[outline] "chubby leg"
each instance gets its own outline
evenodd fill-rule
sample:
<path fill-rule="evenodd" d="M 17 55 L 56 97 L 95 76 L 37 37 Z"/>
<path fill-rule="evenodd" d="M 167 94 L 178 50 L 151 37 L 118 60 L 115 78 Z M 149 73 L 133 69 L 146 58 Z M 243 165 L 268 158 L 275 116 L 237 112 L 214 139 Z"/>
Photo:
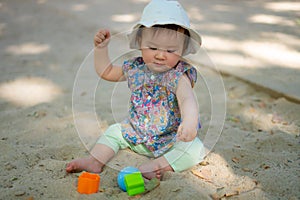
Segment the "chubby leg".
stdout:
<path fill-rule="evenodd" d="M 109 147 L 103 144 L 101 144 L 97 143 L 94 147 L 91 152 L 91 154 L 89 157 L 76 159 L 73 160 L 66 165 L 66 172 L 71 173 L 85 171 L 96 173 L 101 173 L 104 166 L 115 154 L 115 152 Z"/>
<path fill-rule="evenodd" d="M 164 157 L 173 169 L 176 172 L 180 172 L 188 169 L 196 165 L 203 160 L 203 159 L 205 155 L 205 149 L 201 141 L 197 136 L 193 141 L 189 142 L 184 142 L 180 141 L 176 143 L 170 151 L 165 154 L 164 153 Z"/>
<path fill-rule="evenodd" d="M 174 145 L 172 149 L 162 156 L 147 163 L 140 166 L 139 168 L 145 178 L 151 179 L 155 177 L 161 179 L 164 172 L 169 171 L 181 172 L 197 164 L 202 161 L 205 154 L 204 147 L 202 143 L 197 136 L 193 141 L 189 142 L 178 142 Z"/>
<path fill-rule="evenodd" d="M 164 156 L 160 157 L 142 165 L 139 168 L 144 178 L 149 179 L 149 180 L 156 177 L 157 178 L 160 180 L 165 172 L 168 171 L 174 171 L 173 169 L 165 158 Z"/>
<path fill-rule="evenodd" d="M 78 172 L 83 171 L 83 170 L 95 173 L 99 173 L 102 172 L 104 166 L 118 151 L 120 146 L 120 142 L 122 138 L 122 136 L 120 124 L 113 124 L 105 131 L 104 135 L 100 136 L 96 144 L 93 148 L 89 157 L 76 159 L 67 164 L 66 169 L 67 173 Z M 121 145 L 124 149 L 127 146 Z"/>

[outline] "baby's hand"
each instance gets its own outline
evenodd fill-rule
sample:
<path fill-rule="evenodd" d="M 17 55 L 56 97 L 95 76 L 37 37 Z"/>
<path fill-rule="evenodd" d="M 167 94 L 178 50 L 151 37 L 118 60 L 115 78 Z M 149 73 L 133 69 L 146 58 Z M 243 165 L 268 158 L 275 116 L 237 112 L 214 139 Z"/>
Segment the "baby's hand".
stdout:
<path fill-rule="evenodd" d="M 193 140 L 194 140 L 194 139 L 197 135 L 197 128 L 193 127 L 189 125 L 184 125 L 182 122 L 179 127 L 177 133 L 177 140 L 179 140 L 185 142 L 189 142 Z"/>
<path fill-rule="evenodd" d="M 110 34 L 109 30 L 105 29 L 102 29 L 97 32 L 97 33 L 94 37 L 94 46 L 98 48 L 102 48 L 107 46 L 109 42 L 110 38 Z"/>

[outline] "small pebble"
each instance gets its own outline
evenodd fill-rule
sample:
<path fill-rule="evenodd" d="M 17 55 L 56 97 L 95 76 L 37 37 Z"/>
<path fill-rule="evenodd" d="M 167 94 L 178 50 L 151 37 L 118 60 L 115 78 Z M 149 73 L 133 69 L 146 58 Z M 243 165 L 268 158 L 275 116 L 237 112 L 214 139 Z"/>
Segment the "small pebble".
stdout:
<path fill-rule="evenodd" d="M 243 168 L 241 169 L 245 172 L 252 172 L 252 170 L 248 168 Z"/>
<path fill-rule="evenodd" d="M 25 191 L 20 190 L 15 192 L 15 196 L 21 196 L 25 195 Z"/>

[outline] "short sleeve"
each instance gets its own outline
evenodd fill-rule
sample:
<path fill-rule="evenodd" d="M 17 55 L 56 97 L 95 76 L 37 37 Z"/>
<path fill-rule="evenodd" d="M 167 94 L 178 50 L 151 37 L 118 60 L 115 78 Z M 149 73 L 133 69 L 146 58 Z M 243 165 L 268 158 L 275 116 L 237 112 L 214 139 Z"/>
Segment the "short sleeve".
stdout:
<path fill-rule="evenodd" d="M 143 62 L 142 58 L 140 57 L 137 57 L 124 61 L 122 68 L 124 74 L 127 79 L 128 83 L 128 86 L 132 91 L 136 89 L 142 85 L 143 81 L 142 79 L 143 75 L 142 71 L 140 69 L 141 65 Z"/>
<path fill-rule="evenodd" d="M 175 69 L 170 73 L 169 72 L 168 78 L 169 82 L 168 83 L 168 89 L 173 92 L 175 92 L 177 88 L 178 83 L 182 75 L 186 74 L 189 79 L 191 83 L 191 85 L 193 88 L 197 80 L 197 73 L 196 69 L 186 62 L 180 61 Z"/>
<path fill-rule="evenodd" d="M 197 71 L 194 67 L 190 66 L 190 68 L 189 68 L 184 72 L 186 73 L 188 77 L 191 82 L 191 85 L 193 88 L 197 80 Z"/>
<path fill-rule="evenodd" d="M 126 77 L 128 76 L 128 71 L 133 68 L 133 65 L 135 58 L 129 60 L 125 60 L 122 66 L 122 68 L 123 72 Z"/>

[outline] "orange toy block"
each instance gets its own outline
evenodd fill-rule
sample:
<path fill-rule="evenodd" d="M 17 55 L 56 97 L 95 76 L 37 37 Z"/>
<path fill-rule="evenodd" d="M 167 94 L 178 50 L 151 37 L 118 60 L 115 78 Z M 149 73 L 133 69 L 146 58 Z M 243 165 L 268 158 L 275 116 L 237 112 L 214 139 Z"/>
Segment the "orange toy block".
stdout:
<path fill-rule="evenodd" d="M 82 194 L 89 194 L 96 193 L 98 190 L 100 182 L 100 176 L 98 174 L 94 174 L 86 172 L 84 172 L 79 176 L 78 180 L 78 184 L 77 191 Z"/>

